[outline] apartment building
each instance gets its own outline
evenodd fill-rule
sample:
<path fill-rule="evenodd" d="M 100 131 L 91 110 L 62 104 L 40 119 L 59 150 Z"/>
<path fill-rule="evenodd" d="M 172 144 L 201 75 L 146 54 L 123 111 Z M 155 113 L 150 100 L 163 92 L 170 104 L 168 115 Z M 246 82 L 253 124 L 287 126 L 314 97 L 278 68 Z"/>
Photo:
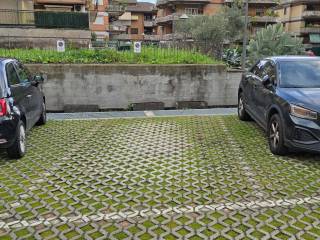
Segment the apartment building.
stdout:
<path fill-rule="evenodd" d="M 213 15 L 218 12 L 223 5 L 225 0 L 158 0 L 157 5 L 158 11 L 156 20 L 157 28 L 157 34 L 163 37 L 170 39 L 171 34 L 175 31 L 175 24 L 179 21 L 185 16 L 202 15 Z"/>
<path fill-rule="evenodd" d="M 109 11 L 109 17 L 110 23 L 109 28 L 110 40 L 151 40 L 150 36 L 156 34 L 156 27 L 155 23 L 156 13 L 156 9 L 154 4 L 147 2 L 132 2 L 126 4 L 126 6 L 118 5 L 117 8 L 113 5 L 112 10 L 114 12 Z"/>
<path fill-rule="evenodd" d="M 254 36 L 256 32 L 260 30 L 261 28 L 265 28 L 268 25 L 277 23 L 277 12 L 276 14 L 273 8 L 277 6 L 278 2 L 277 0 L 249 0 L 248 2 L 248 6 L 249 24 L 248 29 L 251 36 Z M 230 5 L 233 1 L 234 0 L 225 0 L 225 5 Z"/>
<path fill-rule="evenodd" d="M 29 15 L 28 11 L 33 11 L 34 7 L 33 2 L 33 0 L 1 0 L 0 5 L 0 24 L 3 25 L 10 24 L 14 25 L 25 24 L 31 24 L 35 21 L 34 20 L 33 14 Z M 24 14 L 19 14 L 20 11 L 24 12 L 22 13 Z"/>
<path fill-rule="evenodd" d="M 88 0 L 87 4 L 90 17 L 90 30 L 96 34 L 98 40 L 99 39 L 105 39 L 109 38 L 109 35 L 107 31 L 108 30 L 109 22 L 109 16 L 106 10 L 109 4 L 109 0 Z"/>
<path fill-rule="evenodd" d="M 74 46 L 88 46 L 89 44 L 91 34 L 89 30 L 89 25 L 88 0 L 0 0 L 0 43 L 2 47 L 28 47 L 51 48 L 55 48 L 57 39 L 65 39 L 66 41 Z"/>
<path fill-rule="evenodd" d="M 319 55 L 320 55 L 320 0 L 282 0 L 276 11 L 279 15 L 279 19 L 282 23 L 286 31 L 296 36 L 303 38 L 303 43 L 307 49 L 311 49 Z"/>
<path fill-rule="evenodd" d="M 89 20 L 87 22 L 86 19 L 79 19 L 79 21 L 85 22 L 88 28 L 97 35 L 97 38 L 101 38 L 103 39 L 108 37 L 107 30 L 109 20 L 108 15 L 105 10 L 106 10 L 108 4 L 108 0 L 34 0 L 34 6 L 35 10 L 41 10 L 57 12 L 57 11 L 66 12 L 73 12 L 84 13 L 88 14 L 86 18 Z"/>
<path fill-rule="evenodd" d="M 175 25 L 177 21 L 182 21 L 181 17 L 186 15 L 189 17 L 196 15 L 213 15 L 220 11 L 221 7 L 225 5 L 231 5 L 235 0 L 158 0 L 157 5 L 158 11 L 158 15 L 156 21 L 158 28 L 157 32 L 165 39 L 170 39 L 171 34 L 175 31 Z M 269 24 L 273 24 L 276 23 L 276 16 L 271 9 L 277 5 L 276 0 L 249 0 L 250 31 L 253 35 L 260 28 L 264 27 Z"/>

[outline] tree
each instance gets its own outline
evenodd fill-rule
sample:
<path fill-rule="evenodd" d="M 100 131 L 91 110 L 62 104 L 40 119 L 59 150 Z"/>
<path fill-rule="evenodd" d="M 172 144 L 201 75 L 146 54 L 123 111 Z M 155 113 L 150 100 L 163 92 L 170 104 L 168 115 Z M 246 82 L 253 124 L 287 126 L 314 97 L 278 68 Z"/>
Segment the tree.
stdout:
<path fill-rule="evenodd" d="M 230 43 L 241 38 L 242 31 L 244 24 L 244 19 L 242 10 L 235 4 L 230 7 L 225 6 L 220 13 L 212 16 L 206 16 L 202 15 L 198 16 L 192 16 L 186 20 L 180 20 L 176 25 L 175 31 L 183 35 L 187 33 L 191 34 L 192 38 L 196 41 L 200 43 L 204 52 L 213 54 L 216 58 L 221 58 L 223 46 L 226 42 Z"/>
<path fill-rule="evenodd" d="M 277 24 L 275 25 L 270 25 L 263 29 L 257 32 L 254 38 L 250 40 L 248 48 L 249 61 L 251 64 L 262 58 L 270 56 L 283 55 L 300 55 L 304 53 L 304 48 L 302 43 L 302 39 L 296 37 L 292 37 L 290 34 L 285 32 L 283 28 L 282 24 Z"/>

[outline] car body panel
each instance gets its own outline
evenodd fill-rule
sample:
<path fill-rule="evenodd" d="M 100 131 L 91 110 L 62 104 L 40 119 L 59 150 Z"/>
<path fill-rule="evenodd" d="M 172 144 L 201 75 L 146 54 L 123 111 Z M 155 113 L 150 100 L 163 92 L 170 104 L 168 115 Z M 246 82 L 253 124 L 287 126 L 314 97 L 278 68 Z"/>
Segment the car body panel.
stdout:
<path fill-rule="evenodd" d="M 17 125 L 20 120 L 24 122 L 27 131 L 31 129 L 36 123 L 39 119 L 42 112 L 42 103 L 44 99 L 44 96 L 40 89 L 32 83 L 31 78 L 29 81 L 17 83 L 10 86 L 6 73 L 6 67 L 10 64 L 17 64 L 18 61 L 11 59 L 0 59 L 0 90 L 1 98 L 5 98 L 7 102 L 10 109 L 9 115 L 0 117 L 0 148 L 6 148 L 10 147 L 15 140 L 17 133 Z"/>
<path fill-rule="evenodd" d="M 285 145 L 294 150 L 303 150 L 316 152 L 320 153 L 320 88 L 287 88 L 281 87 L 280 69 L 281 61 L 295 61 L 299 60 L 304 61 L 320 61 L 320 58 L 301 57 L 297 56 L 294 57 L 283 56 L 279 57 L 266 58 L 262 61 L 268 62 L 269 61 L 273 63 L 276 70 L 276 84 L 265 86 L 262 81 L 262 77 L 257 76 L 252 72 L 247 72 L 243 74 L 239 87 L 239 92 L 243 92 L 244 105 L 247 112 L 262 128 L 266 130 L 268 126 L 268 122 L 273 113 L 278 113 L 279 114 L 284 127 Z M 290 114 L 290 104 L 294 104 L 317 112 L 319 116 L 317 120 L 311 120 L 295 117 Z M 254 67 L 249 70 L 253 71 Z M 249 78 L 253 80 L 248 81 Z"/>

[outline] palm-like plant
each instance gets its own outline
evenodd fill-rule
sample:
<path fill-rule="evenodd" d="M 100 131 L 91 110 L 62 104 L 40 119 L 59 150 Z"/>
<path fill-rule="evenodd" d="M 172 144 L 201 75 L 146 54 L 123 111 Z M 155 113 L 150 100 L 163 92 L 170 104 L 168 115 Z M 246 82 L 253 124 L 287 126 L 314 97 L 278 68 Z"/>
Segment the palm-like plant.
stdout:
<path fill-rule="evenodd" d="M 300 55 L 304 53 L 304 48 L 302 43 L 302 39 L 296 37 L 292 37 L 290 34 L 285 32 L 281 24 L 274 25 L 270 25 L 263 29 L 257 32 L 255 38 L 251 39 L 248 48 L 249 63 L 253 63 L 262 58 L 270 56 L 285 55 Z"/>

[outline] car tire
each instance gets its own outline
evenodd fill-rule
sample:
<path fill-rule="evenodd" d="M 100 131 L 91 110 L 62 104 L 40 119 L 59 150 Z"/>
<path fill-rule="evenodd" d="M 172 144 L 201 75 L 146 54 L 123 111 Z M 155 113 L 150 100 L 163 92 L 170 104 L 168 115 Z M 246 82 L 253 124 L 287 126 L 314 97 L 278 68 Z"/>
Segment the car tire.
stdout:
<path fill-rule="evenodd" d="M 275 115 L 272 115 L 268 123 L 268 128 L 267 132 L 269 147 L 271 152 L 276 155 L 285 155 L 288 153 L 288 149 L 284 144 L 284 130 L 282 122 L 280 116 L 277 114 L 273 114 Z"/>
<path fill-rule="evenodd" d="M 16 159 L 21 158 L 25 155 L 26 151 L 26 131 L 24 123 L 21 121 L 18 122 L 17 129 L 16 138 L 12 146 L 7 149 L 7 152 L 10 158 L 14 158 Z"/>
<path fill-rule="evenodd" d="M 46 111 L 46 106 L 44 101 L 42 104 L 42 111 L 39 119 L 37 123 L 35 124 L 39 125 L 43 125 L 46 124 L 47 120 Z"/>
<path fill-rule="evenodd" d="M 239 93 L 238 102 L 238 118 L 242 121 L 249 121 L 251 119 L 249 115 L 245 109 L 243 98 L 243 93 L 241 93 L 243 92 Z"/>

